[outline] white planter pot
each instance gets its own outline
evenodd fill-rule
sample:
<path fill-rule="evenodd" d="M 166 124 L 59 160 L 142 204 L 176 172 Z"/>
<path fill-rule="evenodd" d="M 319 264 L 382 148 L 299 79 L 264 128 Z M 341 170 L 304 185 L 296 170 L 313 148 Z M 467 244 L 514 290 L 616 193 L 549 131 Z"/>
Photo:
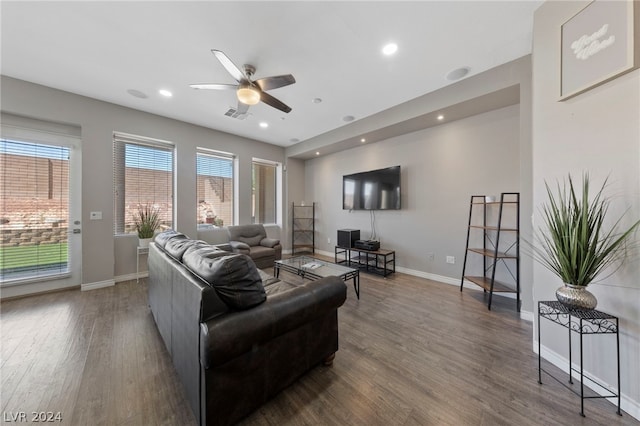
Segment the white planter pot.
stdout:
<path fill-rule="evenodd" d="M 150 245 L 148 244 L 154 239 L 152 238 L 139 238 L 138 241 L 138 247 L 145 248 L 146 248 Z"/>

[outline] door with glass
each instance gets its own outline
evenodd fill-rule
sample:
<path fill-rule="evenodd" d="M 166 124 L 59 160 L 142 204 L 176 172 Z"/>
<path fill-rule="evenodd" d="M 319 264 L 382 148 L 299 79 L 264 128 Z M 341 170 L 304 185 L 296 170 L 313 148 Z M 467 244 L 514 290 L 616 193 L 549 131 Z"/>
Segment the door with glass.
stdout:
<path fill-rule="evenodd" d="M 41 290 L 61 288 L 81 285 L 81 263 L 80 148 L 80 138 L 69 135 L 3 124 L 0 140 L 0 197 L 1 201 L 0 228 L 2 235 L 0 242 L 0 285 L 6 294 L 9 287 L 38 284 Z"/>

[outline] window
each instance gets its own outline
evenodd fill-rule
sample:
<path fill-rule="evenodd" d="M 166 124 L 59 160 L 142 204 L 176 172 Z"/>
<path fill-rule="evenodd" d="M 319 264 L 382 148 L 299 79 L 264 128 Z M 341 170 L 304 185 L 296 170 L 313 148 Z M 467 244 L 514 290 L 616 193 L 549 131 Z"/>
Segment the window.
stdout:
<path fill-rule="evenodd" d="M 69 147 L 12 140 L 0 139 L 0 197 L 2 201 L 2 215 L 0 222 L 2 237 L 0 244 L 0 281 L 27 279 L 59 274 L 68 273 L 68 244 L 67 237 L 69 198 Z"/>
<path fill-rule="evenodd" d="M 252 223 L 277 223 L 277 164 L 254 159 L 252 167 Z"/>
<path fill-rule="evenodd" d="M 161 220 L 161 229 L 173 228 L 173 217 L 174 147 L 169 143 L 146 138 L 116 133 L 114 137 L 114 234 L 131 233 L 135 231 L 133 216 L 140 206 L 150 206 L 158 210 Z"/>
<path fill-rule="evenodd" d="M 209 224 L 217 226 L 233 225 L 234 185 L 234 159 L 232 155 L 202 149 L 198 149 L 196 170 L 197 174 L 197 224 Z"/>

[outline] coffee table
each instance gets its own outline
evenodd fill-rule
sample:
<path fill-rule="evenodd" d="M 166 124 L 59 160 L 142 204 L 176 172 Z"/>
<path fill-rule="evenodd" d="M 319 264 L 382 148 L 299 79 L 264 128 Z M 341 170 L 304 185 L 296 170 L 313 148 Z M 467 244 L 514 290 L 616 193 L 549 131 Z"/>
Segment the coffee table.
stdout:
<path fill-rule="evenodd" d="M 312 280 L 319 279 L 330 276 L 336 276 L 345 281 L 352 279 L 356 295 L 359 300 L 359 270 L 352 268 L 328 262 L 308 256 L 297 256 L 292 258 L 277 260 L 274 263 L 274 276 L 278 278 L 281 269 L 298 275 L 303 278 L 308 278 Z"/>

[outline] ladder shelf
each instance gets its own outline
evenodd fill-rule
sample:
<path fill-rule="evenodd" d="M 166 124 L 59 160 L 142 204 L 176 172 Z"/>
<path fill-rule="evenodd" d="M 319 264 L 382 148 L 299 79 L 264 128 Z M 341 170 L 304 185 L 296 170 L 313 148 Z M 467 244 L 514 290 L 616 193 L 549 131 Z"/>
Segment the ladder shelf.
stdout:
<path fill-rule="evenodd" d="M 488 309 L 491 309 L 493 292 L 516 293 L 516 310 L 520 312 L 520 192 L 505 192 L 500 195 L 500 201 L 494 201 L 484 195 L 472 195 L 470 200 L 469 217 L 464 261 L 460 288 L 462 292 L 465 280 L 482 288 L 484 292 L 489 292 Z M 466 275 L 469 264 L 472 260 L 470 254 L 482 256 L 482 261 L 484 266 L 483 275 Z M 496 271 L 500 265 L 504 270 L 500 279 L 496 279 Z M 477 223 L 480 218 L 482 224 Z"/>

